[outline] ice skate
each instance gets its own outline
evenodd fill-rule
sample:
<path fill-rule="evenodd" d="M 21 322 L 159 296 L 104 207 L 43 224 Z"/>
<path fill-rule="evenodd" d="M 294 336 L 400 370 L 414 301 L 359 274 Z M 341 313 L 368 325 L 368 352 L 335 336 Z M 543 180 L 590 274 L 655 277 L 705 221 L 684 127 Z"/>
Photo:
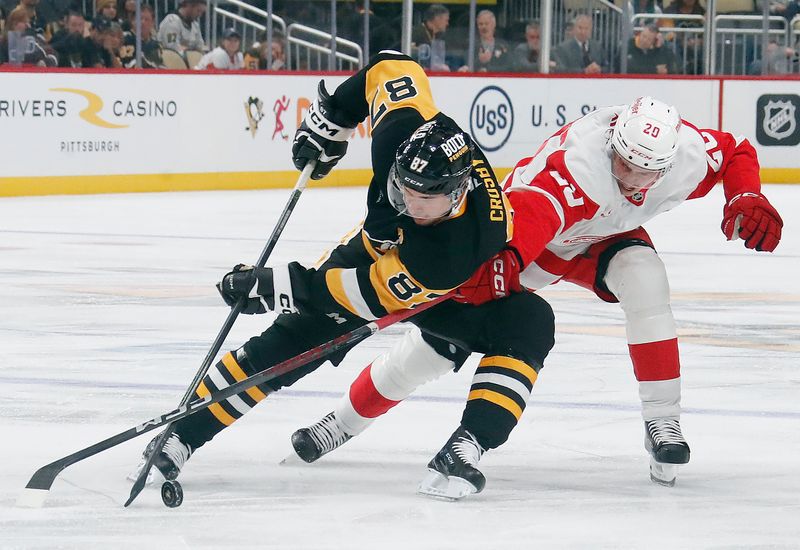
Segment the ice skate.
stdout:
<path fill-rule="evenodd" d="M 449 500 L 457 500 L 481 491 L 485 485 L 485 477 L 476 467 L 484 451 L 473 435 L 463 427 L 459 427 L 453 434 L 445 445 L 428 464 L 429 473 L 418 486 L 418 493 Z"/>
<path fill-rule="evenodd" d="M 677 473 L 678 465 L 689 463 L 690 449 L 682 434 L 678 418 L 658 418 L 645 422 L 645 447 L 651 457 L 650 462 L 650 477 L 653 482 L 670 487 L 674 486 Z"/>
<path fill-rule="evenodd" d="M 314 462 L 324 455 L 334 450 L 352 438 L 349 434 L 345 433 L 336 421 L 335 413 L 331 412 L 319 421 L 306 428 L 302 428 L 294 432 L 291 437 L 291 441 L 297 456 L 305 462 L 310 463 Z"/>
<path fill-rule="evenodd" d="M 153 462 L 153 466 L 158 469 L 162 476 L 167 480 L 175 480 L 178 476 L 182 467 L 192 454 L 191 447 L 183 443 L 180 438 L 176 433 L 171 433 L 161 451 Z M 128 480 L 135 481 L 143 468 L 148 458 L 154 449 L 157 437 L 152 439 L 144 451 L 140 462 L 135 471 L 128 475 Z M 151 484 L 154 479 L 154 470 L 152 467 L 147 476 L 146 484 Z"/>

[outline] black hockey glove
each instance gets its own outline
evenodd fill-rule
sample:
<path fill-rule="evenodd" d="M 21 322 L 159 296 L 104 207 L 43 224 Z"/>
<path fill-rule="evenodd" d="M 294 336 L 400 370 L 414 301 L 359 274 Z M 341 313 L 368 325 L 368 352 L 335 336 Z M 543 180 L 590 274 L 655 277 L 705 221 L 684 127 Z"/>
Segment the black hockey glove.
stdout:
<path fill-rule="evenodd" d="M 226 304 L 233 308 L 240 299 L 246 299 L 246 304 L 242 310 L 243 314 L 260 314 L 276 309 L 275 297 L 278 296 L 277 310 L 281 313 L 291 313 L 296 312 L 289 274 L 288 266 L 277 266 L 273 268 L 258 268 L 242 264 L 238 264 L 218 282 L 216 286 Z"/>
<path fill-rule="evenodd" d="M 317 180 L 325 177 L 345 154 L 348 146 L 348 139 L 352 134 L 356 124 L 347 119 L 346 115 L 336 110 L 331 97 L 325 87 L 324 81 L 320 81 L 318 88 L 318 98 L 310 107 L 295 135 L 292 150 L 292 156 L 295 167 L 299 170 L 303 169 L 310 160 L 316 161 L 316 165 L 311 175 L 312 179 Z"/>

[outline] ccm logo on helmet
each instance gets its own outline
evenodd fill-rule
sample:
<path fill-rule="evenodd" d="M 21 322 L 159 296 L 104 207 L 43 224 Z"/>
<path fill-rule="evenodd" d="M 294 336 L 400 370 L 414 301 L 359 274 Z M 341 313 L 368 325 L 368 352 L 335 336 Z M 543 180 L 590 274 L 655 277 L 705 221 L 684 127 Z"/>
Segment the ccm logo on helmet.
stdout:
<path fill-rule="evenodd" d="M 642 151 L 634 147 L 630 147 L 630 152 L 646 159 L 651 160 L 653 159 L 653 156 Z"/>

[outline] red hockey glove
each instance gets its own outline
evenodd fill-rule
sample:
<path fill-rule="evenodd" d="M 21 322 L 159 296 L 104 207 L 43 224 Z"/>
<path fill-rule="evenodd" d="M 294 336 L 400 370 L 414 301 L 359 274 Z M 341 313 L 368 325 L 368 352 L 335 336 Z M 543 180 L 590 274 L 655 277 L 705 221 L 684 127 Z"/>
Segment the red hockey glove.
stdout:
<path fill-rule="evenodd" d="M 459 287 L 453 299 L 458 302 L 478 305 L 508 296 L 512 293 L 521 292 L 522 288 L 519 281 L 519 277 L 522 262 L 516 250 L 510 249 L 504 249 L 490 260 L 481 265 L 471 278 Z"/>
<path fill-rule="evenodd" d="M 738 237 L 744 239 L 746 248 L 772 252 L 777 246 L 780 240 L 783 223 L 780 215 L 762 193 L 743 192 L 733 197 L 725 206 L 723 212 L 722 230 L 728 240 L 732 240 Z"/>

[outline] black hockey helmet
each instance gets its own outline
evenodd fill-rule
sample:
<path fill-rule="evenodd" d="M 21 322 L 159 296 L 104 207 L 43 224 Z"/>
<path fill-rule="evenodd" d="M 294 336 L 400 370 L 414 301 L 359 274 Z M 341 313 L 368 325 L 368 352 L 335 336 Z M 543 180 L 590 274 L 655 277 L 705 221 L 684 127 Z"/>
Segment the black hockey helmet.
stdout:
<path fill-rule="evenodd" d="M 393 166 L 390 171 L 388 185 L 388 195 L 391 203 L 397 211 L 406 215 L 407 211 L 403 190 L 407 188 L 426 195 L 448 195 L 454 208 L 459 204 L 469 184 L 473 158 L 473 146 L 470 136 L 454 125 L 445 121 L 432 120 L 422 125 L 398 148 Z"/>

